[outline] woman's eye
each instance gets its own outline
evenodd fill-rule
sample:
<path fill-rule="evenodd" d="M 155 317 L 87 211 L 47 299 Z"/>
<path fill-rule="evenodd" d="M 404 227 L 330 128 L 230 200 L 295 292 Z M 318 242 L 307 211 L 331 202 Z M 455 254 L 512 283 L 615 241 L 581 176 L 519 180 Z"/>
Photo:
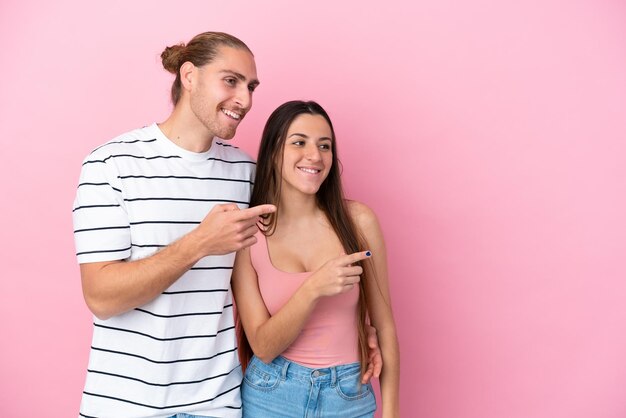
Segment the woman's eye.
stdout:
<path fill-rule="evenodd" d="M 329 144 L 322 144 L 321 146 L 320 144 L 320 149 L 325 150 L 330 150 L 331 148 Z"/>

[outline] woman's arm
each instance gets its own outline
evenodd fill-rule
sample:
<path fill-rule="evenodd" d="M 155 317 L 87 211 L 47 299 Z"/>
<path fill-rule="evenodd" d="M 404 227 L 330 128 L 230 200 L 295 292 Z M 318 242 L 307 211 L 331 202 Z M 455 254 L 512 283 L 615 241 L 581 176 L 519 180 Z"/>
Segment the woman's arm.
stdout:
<path fill-rule="evenodd" d="M 360 266 L 350 266 L 354 263 L 367 257 L 366 252 L 345 255 L 329 261 L 307 279 L 296 291 L 282 308 L 275 315 L 270 316 L 259 290 L 257 275 L 251 262 L 249 248 L 237 252 L 232 278 L 232 286 L 238 313 L 244 329 L 246 336 L 255 355 L 267 364 L 287 349 L 298 336 L 320 298 L 339 294 L 350 290 L 359 281 L 362 270 Z"/>
<path fill-rule="evenodd" d="M 394 319 L 392 311 L 387 270 L 387 259 L 384 238 L 375 214 L 366 206 L 357 202 L 349 202 L 350 213 L 372 252 L 372 258 L 363 262 L 367 277 L 366 288 L 369 314 L 372 325 L 376 327 L 383 358 L 383 366 L 380 378 L 382 402 L 382 414 L 384 418 L 399 417 L 399 350 Z"/>
<path fill-rule="evenodd" d="M 315 304 L 315 298 L 300 288 L 291 298 L 289 302 L 296 302 L 286 304 L 277 315 L 271 317 L 262 298 L 258 284 L 257 274 L 251 262 L 249 247 L 237 253 L 231 280 L 237 311 L 250 346 L 255 355 L 264 362 L 269 363 L 293 342 L 303 327 Z M 282 312 L 291 314 L 283 315 L 278 315 Z"/>

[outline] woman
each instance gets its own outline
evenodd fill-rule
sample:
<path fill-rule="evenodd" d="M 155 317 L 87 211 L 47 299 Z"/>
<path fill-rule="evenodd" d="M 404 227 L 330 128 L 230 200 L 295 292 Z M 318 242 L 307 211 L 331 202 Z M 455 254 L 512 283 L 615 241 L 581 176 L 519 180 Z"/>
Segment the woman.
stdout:
<path fill-rule="evenodd" d="M 367 362 L 365 327 L 368 319 L 377 330 L 383 358 L 381 380 L 383 418 L 398 417 L 399 353 L 388 288 L 385 245 L 376 217 L 369 208 L 357 202 L 344 200 L 339 173 L 335 136 L 331 121 L 324 109 L 315 102 L 290 101 L 273 111 L 265 126 L 259 153 L 251 206 L 266 203 L 276 204 L 277 211 L 264 219 L 260 226 L 256 244 L 237 253 L 232 282 L 239 318 L 246 334 L 240 333 L 240 347 L 245 374 L 242 390 L 244 417 L 371 417 L 377 407 L 370 384 L 361 385 L 359 377 Z M 251 359 L 247 347 L 255 354 Z"/>

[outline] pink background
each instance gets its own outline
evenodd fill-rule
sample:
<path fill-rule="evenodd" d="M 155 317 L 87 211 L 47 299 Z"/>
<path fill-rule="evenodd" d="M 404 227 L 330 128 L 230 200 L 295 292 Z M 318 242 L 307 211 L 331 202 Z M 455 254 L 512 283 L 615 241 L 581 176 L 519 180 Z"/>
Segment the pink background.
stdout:
<path fill-rule="evenodd" d="M 526 2 L 429 0 L 385 1 L 367 6 L 363 1 L 269 2 L 42 1 L 2 0 L 0 7 L 0 138 L 2 265 L 0 288 L 0 417 L 77 416 L 91 336 L 91 316 L 82 299 L 72 237 L 71 207 L 82 158 L 94 147 L 120 133 L 167 117 L 171 76 L 161 69 L 158 56 L 164 47 L 206 30 L 224 30 L 244 39 L 256 54 L 260 80 L 253 109 L 234 142 L 254 155 L 264 119 L 283 101 L 296 98 L 316 99 L 328 109 L 336 124 L 348 195 L 373 207 L 380 217 L 388 243 L 394 307 L 402 353 L 401 404 L 404 417 L 445 418 L 614 418 L 626 416 L 626 74 L 626 5 L 618 0 L 531 0 Z"/>

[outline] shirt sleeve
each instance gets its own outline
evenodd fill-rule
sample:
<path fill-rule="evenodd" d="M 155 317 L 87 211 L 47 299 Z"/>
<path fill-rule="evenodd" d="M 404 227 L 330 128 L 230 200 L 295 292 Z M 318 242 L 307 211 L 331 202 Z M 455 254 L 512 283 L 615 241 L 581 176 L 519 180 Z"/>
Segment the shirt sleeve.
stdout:
<path fill-rule="evenodd" d="M 120 181 L 113 157 L 100 155 L 93 153 L 84 160 L 73 208 L 73 216 L 74 234 L 78 263 L 84 263 L 127 259 L 131 253 L 130 223 L 123 196 L 121 179 Z"/>

